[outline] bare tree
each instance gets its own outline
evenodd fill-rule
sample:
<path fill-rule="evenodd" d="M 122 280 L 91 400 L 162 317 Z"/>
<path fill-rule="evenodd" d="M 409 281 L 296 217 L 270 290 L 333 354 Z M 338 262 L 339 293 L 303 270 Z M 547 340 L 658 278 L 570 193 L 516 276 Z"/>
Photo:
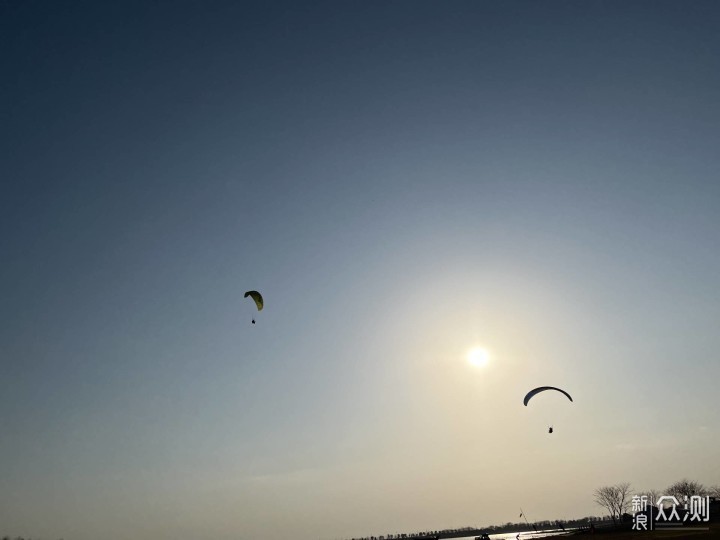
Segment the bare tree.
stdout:
<path fill-rule="evenodd" d="M 653 489 L 642 491 L 637 493 L 637 495 L 642 496 L 646 496 L 649 505 L 654 506 L 661 494 L 657 489 Z"/>
<path fill-rule="evenodd" d="M 705 495 L 707 491 L 701 483 L 684 479 L 669 486 L 665 491 L 669 495 L 676 497 L 680 501 L 686 497 L 689 498 L 694 495 Z"/>
<path fill-rule="evenodd" d="M 615 523 L 622 518 L 622 514 L 628 509 L 630 502 L 630 484 L 626 482 L 610 486 L 606 486 L 596 489 L 594 495 L 595 502 L 607 510 Z"/>
<path fill-rule="evenodd" d="M 720 485 L 715 485 L 708 488 L 708 495 L 712 496 L 713 497 L 720 498 Z"/>

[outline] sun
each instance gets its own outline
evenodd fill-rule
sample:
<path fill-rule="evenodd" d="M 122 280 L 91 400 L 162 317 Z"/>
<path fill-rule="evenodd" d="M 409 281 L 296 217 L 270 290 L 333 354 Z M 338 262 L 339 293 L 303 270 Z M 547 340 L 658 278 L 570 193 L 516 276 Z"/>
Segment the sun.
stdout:
<path fill-rule="evenodd" d="M 476 347 L 467 352 L 467 359 L 469 363 L 477 367 L 484 367 L 488 364 L 489 360 L 489 355 L 486 349 L 480 347 Z"/>

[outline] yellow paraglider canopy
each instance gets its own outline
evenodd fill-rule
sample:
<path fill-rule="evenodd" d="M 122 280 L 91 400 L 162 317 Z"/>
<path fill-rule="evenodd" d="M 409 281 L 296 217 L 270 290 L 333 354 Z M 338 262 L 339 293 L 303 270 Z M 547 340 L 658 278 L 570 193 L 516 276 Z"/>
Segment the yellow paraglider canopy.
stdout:
<path fill-rule="evenodd" d="M 257 291 L 251 290 L 244 293 L 244 298 L 251 297 L 254 301 L 257 307 L 258 311 L 263 310 L 264 303 L 262 295 Z"/>

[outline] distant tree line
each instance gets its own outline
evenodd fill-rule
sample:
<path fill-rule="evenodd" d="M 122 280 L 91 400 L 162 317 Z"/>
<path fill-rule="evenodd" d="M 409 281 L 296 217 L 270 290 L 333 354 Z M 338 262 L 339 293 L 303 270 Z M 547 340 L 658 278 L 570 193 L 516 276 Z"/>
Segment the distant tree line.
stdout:
<path fill-rule="evenodd" d="M 33 540 L 33 539 L 29 537 L 27 538 L 19 536 L 12 537 L 7 535 L 4 535 L 1 540 Z M 58 540 L 63 540 L 62 538 Z M 34 540 L 38 540 L 40 539 L 36 539 Z"/>
<path fill-rule="evenodd" d="M 411 533 L 401 533 L 389 534 L 377 536 L 357 537 L 352 538 L 351 540 L 399 540 L 409 538 L 428 537 L 433 538 L 440 534 L 452 534 L 470 531 L 475 531 L 479 529 L 469 526 L 455 529 L 446 529 L 434 531 L 427 531 Z"/>

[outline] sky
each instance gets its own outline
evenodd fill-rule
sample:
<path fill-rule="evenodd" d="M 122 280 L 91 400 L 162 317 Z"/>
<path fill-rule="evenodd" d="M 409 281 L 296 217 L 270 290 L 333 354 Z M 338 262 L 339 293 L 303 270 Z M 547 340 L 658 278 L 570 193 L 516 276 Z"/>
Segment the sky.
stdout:
<path fill-rule="evenodd" d="M 661 489 L 682 478 L 720 485 L 718 391 L 720 376 L 720 150 L 720 5 L 712 1 L 196 2 L 62 2 L 5 0 L 0 5 L 0 488 L 0 534 L 71 540 L 166 540 L 178 538 L 323 540 L 516 521 L 521 506 L 532 521 L 603 514 L 591 495 L 600 486 L 628 481 L 634 489 Z M 563 387 L 574 400 L 549 391 L 522 405 L 524 393 L 541 384 Z M 479 346 L 488 353 L 486 366 L 468 363 L 467 352 Z M 244 291 L 260 290 L 266 307 L 258 313 Z"/>

